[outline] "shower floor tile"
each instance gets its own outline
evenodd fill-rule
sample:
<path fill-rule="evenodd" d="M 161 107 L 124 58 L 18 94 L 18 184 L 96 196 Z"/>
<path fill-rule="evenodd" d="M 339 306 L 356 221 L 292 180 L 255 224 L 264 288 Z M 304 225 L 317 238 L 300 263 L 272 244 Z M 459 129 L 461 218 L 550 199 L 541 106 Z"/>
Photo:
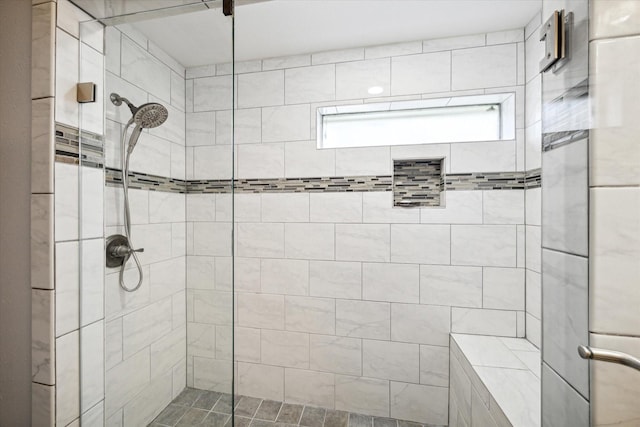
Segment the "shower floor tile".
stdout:
<path fill-rule="evenodd" d="M 236 395 L 234 400 L 235 410 L 235 426 L 232 426 L 231 409 L 231 395 L 191 388 L 187 388 L 163 410 L 149 426 L 154 427 L 283 427 L 291 426 L 312 427 L 429 427 L 427 425 L 401 420 L 379 417 L 375 417 L 359 414 L 301 405 L 291 404 Z"/>

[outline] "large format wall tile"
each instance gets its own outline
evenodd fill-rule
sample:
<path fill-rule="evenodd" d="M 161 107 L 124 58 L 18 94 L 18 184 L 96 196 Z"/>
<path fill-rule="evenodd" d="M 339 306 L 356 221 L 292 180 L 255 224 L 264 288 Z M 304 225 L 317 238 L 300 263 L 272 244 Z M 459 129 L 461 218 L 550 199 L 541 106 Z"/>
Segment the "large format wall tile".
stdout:
<path fill-rule="evenodd" d="M 577 427 L 589 425 L 590 414 L 589 416 L 590 407 L 589 403 L 557 374 L 544 363 L 542 364 L 542 380 L 544 387 L 542 395 L 542 422 L 544 426 L 555 427 Z"/>
<path fill-rule="evenodd" d="M 640 125 L 636 119 L 638 115 L 637 99 L 640 94 L 640 83 L 625 71 L 640 66 L 640 57 L 637 53 L 640 46 L 640 36 L 619 39 L 595 41 L 590 44 L 591 59 L 590 70 L 592 77 L 590 85 L 594 122 L 590 140 L 590 185 L 595 186 L 640 185 L 640 149 L 637 143 L 637 136 L 640 129 Z M 627 21 L 639 20 L 640 8 L 635 1 L 592 1 L 596 10 L 602 9 L 602 16 L 596 19 L 596 29 L 599 23 L 598 20 L 613 20 L 613 16 L 627 16 L 617 24 L 609 21 L 607 30 L 617 32 L 627 25 Z M 640 34 L 640 20 L 636 25 L 636 34 Z M 603 32 L 597 29 L 597 33 Z"/>
<path fill-rule="evenodd" d="M 636 309 L 640 303 L 640 290 L 638 286 L 638 277 L 640 277 L 640 197 L 640 190 L 636 188 L 592 188 L 591 193 L 590 281 L 590 303 L 591 307 L 590 330 L 597 333 L 606 333 L 636 336 L 640 333 L 640 320 Z"/>

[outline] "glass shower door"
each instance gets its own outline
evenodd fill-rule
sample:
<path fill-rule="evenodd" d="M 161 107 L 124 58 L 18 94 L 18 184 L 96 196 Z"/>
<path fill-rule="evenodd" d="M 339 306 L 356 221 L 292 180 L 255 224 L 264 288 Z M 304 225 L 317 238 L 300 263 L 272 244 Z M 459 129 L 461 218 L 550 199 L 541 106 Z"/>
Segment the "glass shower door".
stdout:
<path fill-rule="evenodd" d="M 69 55 L 78 57 L 79 81 L 95 83 L 95 99 L 79 105 L 78 146 L 78 212 L 93 234 L 78 242 L 79 276 L 76 294 L 58 295 L 58 305 L 76 303 L 79 317 L 85 320 L 73 356 L 59 346 L 58 363 L 76 366 L 78 374 L 58 389 L 63 402 L 86 425 L 144 426 L 151 423 L 192 425 L 203 422 L 224 425 L 233 423 L 233 255 L 232 251 L 233 107 L 234 103 L 233 58 L 233 18 L 223 14 L 223 1 L 97 2 L 74 0 L 75 4 L 98 19 L 81 23 L 77 46 L 69 46 Z M 194 22 L 199 30 L 184 35 Z"/>

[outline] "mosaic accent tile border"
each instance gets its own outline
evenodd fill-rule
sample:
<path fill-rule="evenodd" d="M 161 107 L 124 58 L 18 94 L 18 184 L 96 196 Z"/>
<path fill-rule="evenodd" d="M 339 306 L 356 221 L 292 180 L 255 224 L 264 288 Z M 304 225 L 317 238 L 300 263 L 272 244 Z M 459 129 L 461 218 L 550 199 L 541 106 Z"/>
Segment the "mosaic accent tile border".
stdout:
<path fill-rule="evenodd" d="M 76 164 L 81 164 L 89 167 L 102 168 L 104 164 L 104 140 L 103 136 L 83 130 L 81 138 L 79 129 L 59 123 L 55 123 L 55 139 L 56 161 L 60 162 Z M 79 157 L 81 152 L 82 158 Z"/>
<path fill-rule="evenodd" d="M 372 192 L 393 191 L 393 177 L 389 175 L 379 175 L 376 176 L 328 177 L 257 179 L 240 179 L 235 181 L 235 193 L 276 193 L 309 192 Z M 541 186 L 540 168 L 526 172 L 470 173 L 460 174 L 448 174 L 440 176 L 438 187 L 450 191 L 501 190 L 511 190 L 537 188 Z M 157 191 L 206 194 L 211 193 L 231 193 L 231 180 L 183 180 L 135 172 L 130 172 L 130 188 Z M 106 184 L 112 186 L 122 186 L 122 173 L 119 169 L 105 168 Z M 427 184 L 435 186 L 434 182 Z"/>
<path fill-rule="evenodd" d="M 187 193 L 187 181 L 183 180 L 154 175 L 147 174 L 136 172 L 129 172 L 129 188 L 153 191 L 158 191 L 178 193 Z M 122 170 L 110 168 L 105 168 L 105 180 L 107 185 L 122 187 Z M 230 186 L 230 179 L 227 184 Z"/>
<path fill-rule="evenodd" d="M 441 206 L 440 194 L 443 189 L 442 164 L 444 159 L 422 159 L 420 160 L 394 160 L 393 163 L 394 170 L 393 179 L 394 206 L 405 207 L 436 206 Z"/>

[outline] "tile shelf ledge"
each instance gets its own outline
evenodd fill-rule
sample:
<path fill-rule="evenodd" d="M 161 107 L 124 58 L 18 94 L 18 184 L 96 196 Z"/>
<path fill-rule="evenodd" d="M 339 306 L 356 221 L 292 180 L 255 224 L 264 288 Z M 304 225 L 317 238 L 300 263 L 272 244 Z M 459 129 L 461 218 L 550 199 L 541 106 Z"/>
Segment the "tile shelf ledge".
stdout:
<path fill-rule="evenodd" d="M 469 404 L 469 408 L 456 408 L 451 410 L 450 421 L 458 417 L 467 418 L 469 426 L 496 426 L 537 427 L 541 425 L 540 412 L 541 407 L 540 394 L 541 387 L 540 370 L 540 350 L 524 338 L 511 338 L 492 336 L 450 334 L 451 389 L 453 395 L 460 386 L 453 383 L 461 375 L 466 376 L 471 386 L 469 390 L 469 400 L 461 399 Z M 457 375 L 453 372 L 458 369 Z"/>

